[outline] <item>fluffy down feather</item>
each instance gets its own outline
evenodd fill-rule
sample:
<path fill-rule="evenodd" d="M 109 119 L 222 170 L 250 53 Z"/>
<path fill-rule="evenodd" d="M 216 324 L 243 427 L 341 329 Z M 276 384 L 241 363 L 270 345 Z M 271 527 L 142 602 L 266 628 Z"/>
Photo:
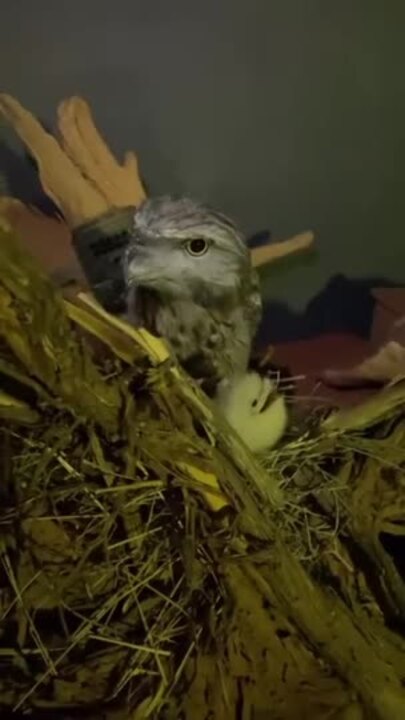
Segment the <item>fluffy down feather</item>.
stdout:
<path fill-rule="evenodd" d="M 240 376 L 229 383 L 221 385 L 217 394 L 216 401 L 229 423 L 242 438 L 247 446 L 255 453 L 260 453 L 273 448 L 282 437 L 287 427 L 288 421 L 288 414 L 284 396 L 277 394 L 276 385 L 268 378 L 252 372 Z"/>

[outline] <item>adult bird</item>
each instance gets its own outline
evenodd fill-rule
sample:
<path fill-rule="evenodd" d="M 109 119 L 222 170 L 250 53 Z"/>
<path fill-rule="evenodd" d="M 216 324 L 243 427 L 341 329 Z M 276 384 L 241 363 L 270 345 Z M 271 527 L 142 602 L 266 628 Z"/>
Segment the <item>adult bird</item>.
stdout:
<path fill-rule="evenodd" d="M 260 320 L 262 307 L 257 274 L 252 267 L 249 250 L 242 234 L 233 222 L 224 215 L 196 201 L 186 198 L 161 197 L 146 200 L 135 213 L 132 236 L 125 255 L 124 266 L 127 293 L 128 321 L 166 339 L 180 362 L 192 377 L 201 381 L 205 390 L 212 395 L 221 381 L 230 380 L 246 371 L 253 338 Z"/>

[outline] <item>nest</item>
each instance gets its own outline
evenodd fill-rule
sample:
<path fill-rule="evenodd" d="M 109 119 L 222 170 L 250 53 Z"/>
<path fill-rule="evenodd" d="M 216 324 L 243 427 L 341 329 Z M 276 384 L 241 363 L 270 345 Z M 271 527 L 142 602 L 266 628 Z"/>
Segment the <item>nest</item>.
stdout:
<path fill-rule="evenodd" d="M 0 701 L 3 712 L 30 710 L 32 717 L 134 718 L 184 718 L 196 720 L 235 718 L 404 718 L 405 712 L 403 628 L 405 617 L 404 533 L 405 529 L 403 384 L 387 389 L 359 408 L 312 420 L 265 458 L 255 459 L 158 340 L 109 316 L 87 296 L 76 306 L 62 299 L 8 231 L 3 229 L 0 240 L 0 301 L 1 531 L 0 611 L 2 615 Z"/>

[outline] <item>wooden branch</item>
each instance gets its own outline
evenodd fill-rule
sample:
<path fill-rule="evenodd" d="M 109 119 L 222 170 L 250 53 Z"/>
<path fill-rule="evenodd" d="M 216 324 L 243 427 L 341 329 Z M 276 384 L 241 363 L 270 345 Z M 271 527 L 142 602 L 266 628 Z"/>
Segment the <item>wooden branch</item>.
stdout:
<path fill-rule="evenodd" d="M 145 199 L 146 195 L 139 176 L 137 156 L 132 152 L 127 152 L 123 166 L 118 164 L 114 157 L 95 126 L 88 103 L 80 97 L 73 97 L 62 102 L 58 108 L 58 126 L 61 138 L 61 145 L 66 153 L 79 169 L 83 176 L 88 180 L 102 193 L 109 204 L 116 207 L 137 206 Z"/>
<path fill-rule="evenodd" d="M 326 433 L 333 432 L 344 432 L 360 430 L 382 421 L 389 415 L 402 409 L 405 403 L 405 382 L 401 382 L 394 386 L 385 388 L 360 404 L 350 408 L 345 408 L 332 413 L 323 421 L 322 428 Z"/>
<path fill-rule="evenodd" d="M 343 714 L 349 705 L 352 692 L 343 679 L 332 674 L 326 663 L 320 663 L 311 651 L 302 641 L 296 628 L 280 609 L 274 595 L 269 601 L 250 579 L 239 563 L 225 563 L 221 567 L 221 573 L 232 601 L 232 614 L 223 637 L 216 642 L 216 651 L 206 655 L 200 650 L 195 660 L 197 667 L 190 667 L 191 685 L 182 699 L 187 720 L 206 720 L 210 717 L 209 708 L 216 708 L 212 717 L 216 720 L 227 720 L 235 718 L 269 718 L 325 720 L 362 720 L 363 715 L 350 716 Z M 266 607 L 270 604 L 271 613 Z"/>
<path fill-rule="evenodd" d="M 316 585 L 298 562 L 280 542 L 274 554 L 274 563 L 256 569 L 251 563 L 244 563 L 244 570 L 270 603 L 275 595 L 287 616 L 293 619 L 300 630 L 311 644 L 336 670 L 358 692 L 366 707 L 372 711 L 375 718 L 379 720 L 403 720 L 405 705 L 405 691 L 400 680 L 401 668 L 393 668 L 390 656 L 386 657 L 387 647 L 382 648 L 378 641 L 374 639 L 373 626 L 367 624 L 365 616 L 358 616 L 348 611 L 342 602 Z"/>
<path fill-rule="evenodd" d="M 0 111 L 12 126 L 38 163 L 40 180 L 45 191 L 60 209 L 72 229 L 105 213 L 112 207 L 138 206 L 146 196 L 139 176 L 137 158 L 133 152 L 127 153 L 122 167 L 117 163 L 95 127 L 88 104 L 80 98 L 75 97 L 62 102 L 58 109 L 58 122 L 61 139 L 59 143 L 51 134 L 47 133 L 32 113 L 28 112 L 19 102 L 9 95 L 0 94 Z"/>
<path fill-rule="evenodd" d="M 38 164 L 40 180 L 45 191 L 49 196 L 62 211 L 68 223 L 73 227 L 102 214 L 108 209 L 107 203 L 98 189 L 89 184 L 71 160 L 64 152 L 55 138 L 45 131 L 34 115 L 27 111 L 19 102 L 9 95 L 0 94 L 0 111 L 7 120 L 11 124 Z"/>
<path fill-rule="evenodd" d="M 392 558 L 384 549 L 380 540 L 380 533 L 382 529 L 380 525 L 383 509 L 381 505 L 386 494 L 383 476 L 381 471 L 384 466 L 379 459 L 369 458 L 358 477 L 350 499 L 347 523 L 352 536 L 368 557 L 373 568 L 390 613 L 397 622 L 405 623 L 405 583 Z M 393 493 L 392 501 L 399 510 L 401 506 L 402 493 L 399 482 L 397 487 Z M 403 519 L 403 510 L 399 517 Z"/>
<path fill-rule="evenodd" d="M 339 369 L 329 369 L 323 372 L 322 379 L 325 383 L 336 387 L 355 386 L 365 382 L 384 383 L 396 382 L 405 377 L 405 346 L 394 340 L 391 340 L 381 347 L 374 353 L 358 364 L 354 367 Z"/>
<path fill-rule="evenodd" d="M 275 243 L 271 243 L 255 248 L 251 250 L 252 263 L 254 267 L 262 266 L 270 263 L 294 253 L 306 250 L 311 247 L 314 241 L 314 234 L 311 230 L 299 234 L 285 241 Z"/>

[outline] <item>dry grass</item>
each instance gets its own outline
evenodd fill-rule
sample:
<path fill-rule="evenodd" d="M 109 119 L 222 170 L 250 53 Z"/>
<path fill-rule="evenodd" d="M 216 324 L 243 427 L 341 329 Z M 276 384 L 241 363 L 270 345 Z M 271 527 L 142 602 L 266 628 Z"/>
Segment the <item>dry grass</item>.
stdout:
<path fill-rule="evenodd" d="M 126 328 L 93 307 L 67 307 L 5 232 L 0 241 L 0 261 L 8 270 L 0 284 L 2 352 L 0 356 L 2 509 L 0 517 L 0 610 L 2 618 L 0 701 L 4 709 L 33 708 L 51 717 L 80 708 L 101 718 L 100 702 L 108 718 L 180 717 L 209 718 L 202 706 L 190 703 L 210 692 L 225 709 L 214 717 L 232 717 L 240 668 L 249 656 L 258 691 L 247 700 L 256 710 L 273 680 L 277 685 L 279 717 L 284 681 L 276 668 L 297 663 L 296 678 L 309 666 L 315 689 L 325 688 L 325 667 L 335 671 L 332 696 L 348 700 L 338 674 L 380 718 L 400 718 L 392 711 L 404 701 L 395 669 L 405 659 L 400 634 L 385 640 L 385 655 L 381 658 L 382 619 L 399 622 L 405 618 L 404 579 L 394 557 L 380 543 L 381 533 L 400 538 L 405 526 L 403 388 L 397 386 L 359 410 L 330 417 L 312 418 L 282 446 L 257 462 L 192 383 L 168 356 L 164 346 L 147 335 Z M 272 675 L 258 668 L 262 641 L 278 659 Z M 394 704 L 386 707 L 373 691 L 383 674 Z M 262 624 L 253 645 L 253 630 L 246 636 L 253 607 Z M 295 637 L 294 650 L 278 639 L 280 625 Z M 220 513 L 212 513 L 212 498 L 225 494 L 228 503 Z M 330 612 L 341 628 L 341 638 L 330 636 Z M 261 596 L 274 610 L 268 613 L 256 609 Z M 384 570 L 384 585 L 376 594 L 373 582 Z M 364 659 L 374 652 L 376 660 L 364 667 Z M 303 636 L 316 654 L 312 656 L 302 643 Z M 201 484 L 201 471 L 211 480 L 208 486 Z M 369 560 L 367 569 L 360 561 L 358 551 Z M 203 674 L 189 675 L 193 663 Z"/>

